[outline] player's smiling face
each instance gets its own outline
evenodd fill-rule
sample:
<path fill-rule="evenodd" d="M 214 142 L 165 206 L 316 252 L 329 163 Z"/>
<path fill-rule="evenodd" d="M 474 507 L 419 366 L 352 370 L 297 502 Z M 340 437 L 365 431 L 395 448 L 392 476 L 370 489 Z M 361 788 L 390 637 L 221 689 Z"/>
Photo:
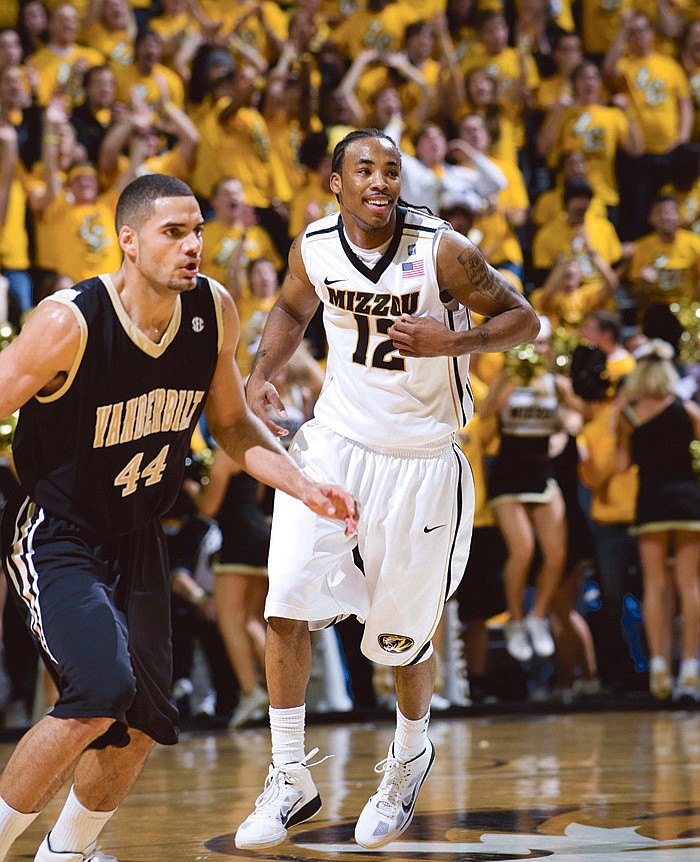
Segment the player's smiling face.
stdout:
<path fill-rule="evenodd" d="M 401 191 L 400 168 L 400 154 L 394 145 L 386 138 L 361 138 L 348 145 L 340 173 L 332 173 L 330 180 L 331 190 L 338 195 L 343 221 L 350 240 L 360 246 L 373 247 L 382 243 L 392 235 L 394 226 L 396 205 Z"/>

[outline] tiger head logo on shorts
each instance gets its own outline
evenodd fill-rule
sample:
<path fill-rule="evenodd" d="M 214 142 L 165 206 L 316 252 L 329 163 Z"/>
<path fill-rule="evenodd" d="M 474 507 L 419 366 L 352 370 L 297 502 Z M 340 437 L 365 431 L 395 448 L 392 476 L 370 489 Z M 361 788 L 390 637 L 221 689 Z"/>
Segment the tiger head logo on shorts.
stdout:
<path fill-rule="evenodd" d="M 402 653 L 410 649 L 414 644 L 414 640 L 408 636 L 395 634 L 383 633 L 378 635 L 378 643 L 383 650 L 390 653 Z"/>

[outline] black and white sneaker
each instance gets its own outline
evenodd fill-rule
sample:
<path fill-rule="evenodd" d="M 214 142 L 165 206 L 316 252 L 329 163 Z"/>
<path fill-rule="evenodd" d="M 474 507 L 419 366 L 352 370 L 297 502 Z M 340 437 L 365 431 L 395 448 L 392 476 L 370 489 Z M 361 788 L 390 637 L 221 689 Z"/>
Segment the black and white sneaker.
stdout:
<path fill-rule="evenodd" d="M 299 824 L 313 817 L 321 808 L 321 800 L 306 762 L 319 752 L 317 747 L 309 753 L 302 762 L 286 764 L 278 767 L 270 766 L 264 789 L 256 801 L 254 810 L 239 827 L 235 836 L 235 846 L 240 849 L 252 849 L 269 847 L 281 843 L 286 838 L 288 828 Z"/>
<path fill-rule="evenodd" d="M 387 758 L 375 766 L 375 771 L 384 774 L 376 793 L 369 799 L 360 815 L 355 828 L 355 841 L 361 846 L 368 849 L 375 849 L 390 843 L 403 833 L 411 823 L 418 793 L 434 762 L 435 756 L 433 743 L 429 739 L 427 745 L 421 754 L 406 762 L 402 762 L 395 758 L 393 741 L 390 747 Z"/>

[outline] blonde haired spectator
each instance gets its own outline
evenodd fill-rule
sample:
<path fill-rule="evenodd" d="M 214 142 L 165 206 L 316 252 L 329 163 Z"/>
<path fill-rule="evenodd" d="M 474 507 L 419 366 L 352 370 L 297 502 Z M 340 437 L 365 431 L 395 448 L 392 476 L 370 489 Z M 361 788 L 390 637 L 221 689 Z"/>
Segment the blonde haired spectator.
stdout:
<path fill-rule="evenodd" d="M 674 695 L 700 700 L 700 676 L 698 670 L 698 651 L 700 644 L 700 488 L 692 465 L 690 445 L 700 437 L 700 407 L 691 401 L 683 401 L 675 394 L 679 379 L 673 364 L 674 349 L 664 341 L 652 339 L 638 352 L 636 366 L 626 379 L 611 420 L 617 432 L 616 467 L 622 472 L 635 462 L 639 469 L 639 485 L 634 526 L 638 541 L 644 579 L 644 621 L 650 653 L 650 689 L 656 699 L 665 699 L 672 695 L 673 623 L 678 600 L 681 619 L 680 667 Z"/>

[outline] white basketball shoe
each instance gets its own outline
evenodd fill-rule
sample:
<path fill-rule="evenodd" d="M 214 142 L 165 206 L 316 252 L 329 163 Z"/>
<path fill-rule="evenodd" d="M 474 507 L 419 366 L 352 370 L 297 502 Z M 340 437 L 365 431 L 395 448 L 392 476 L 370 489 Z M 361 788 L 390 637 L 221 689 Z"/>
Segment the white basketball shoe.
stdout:
<path fill-rule="evenodd" d="M 62 852 L 54 851 L 50 845 L 50 833 L 45 836 L 40 846 L 35 857 L 35 862 L 119 862 L 116 857 L 104 853 L 95 845 L 85 853 L 77 852 Z"/>
<path fill-rule="evenodd" d="M 429 739 L 426 747 L 421 754 L 406 762 L 402 762 L 395 758 L 393 741 L 390 746 L 387 758 L 375 765 L 375 772 L 384 773 L 378 789 L 369 799 L 360 815 L 355 828 L 355 841 L 361 846 L 368 849 L 376 849 L 388 844 L 402 834 L 409 826 L 413 817 L 417 795 L 433 764 L 435 757 L 434 746 Z"/>
<path fill-rule="evenodd" d="M 288 829 L 310 819 L 318 813 L 322 805 L 320 796 L 311 777 L 307 762 L 311 758 L 319 751 L 316 747 L 301 762 L 287 764 L 277 767 L 270 765 L 264 789 L 256 801 L 254 810 L 239 827 L 235 836 L 235 846 L 240 849 L 252 849 L 269 847 L 281 843 L 286 838 Z"/>

